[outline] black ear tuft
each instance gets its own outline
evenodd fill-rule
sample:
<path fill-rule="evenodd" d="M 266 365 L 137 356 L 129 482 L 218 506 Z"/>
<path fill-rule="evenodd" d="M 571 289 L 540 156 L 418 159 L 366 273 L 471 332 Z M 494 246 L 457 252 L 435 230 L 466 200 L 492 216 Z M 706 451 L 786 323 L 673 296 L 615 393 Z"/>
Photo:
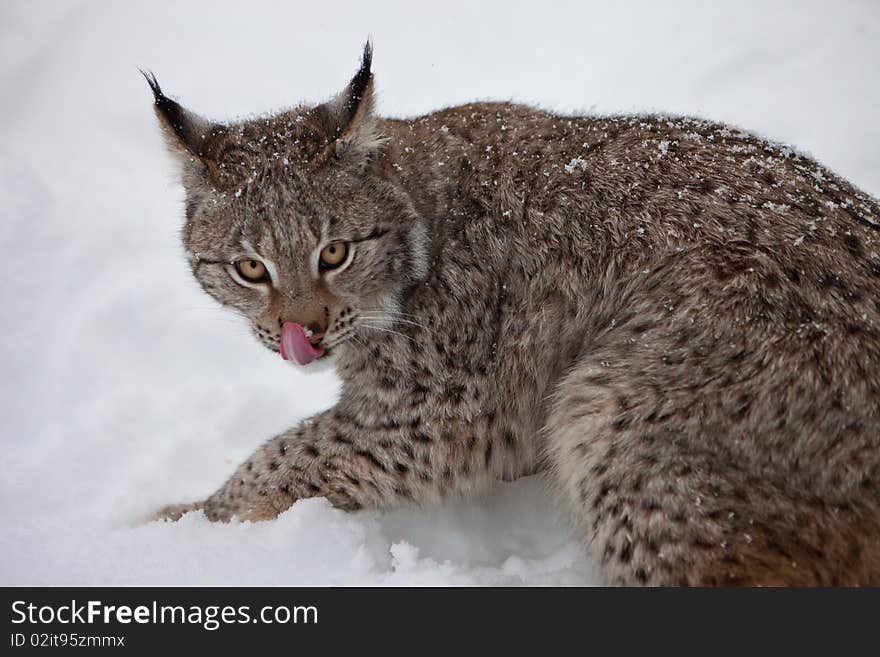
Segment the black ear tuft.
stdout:
<path fill-rule="evenodd" d="M 371 70 L 373 49 L 369 39 L 364 47 L 362 60 L 360 68 L 351 80 L 342 95 L 337 100 L 334 112 L 335 127 L 337 136 L 351 123 L 357 113 L 361 103 L 369 93 L 372 76 Z"/>
<path fill-rule="evenodd" d="M 328 141 L 328 146 L 317 160 L 321 164 L 332 161 L 337 163 L 344 162 L 354 170 L 364 171 L 387 141 L 381 130 L 381 122 L 374 112 L 374 78 L 371 70 L 373 49 L 369 39 L 364 46 L 361 64 L 358 70 L 342 92 L 326 103 L 316 108 L 316 114 L 323 125 Z"/>
<path fill-rule="evenodd" d="M 154 98 L 158 101 L 159 98 L 163 96 L 161 89 L 155 76 L 151 71 L 145 71 L 142 69 L 138 68 L 138 70 L 147 81 L 154 95 Z"/>
<path fill-rule="evenodd" d="M 177 142 L 193 155 L 202 158 L 205 154 L 205 146 L 207 138 L 218 131 L 219 126 L 213 125 L 187 110 L 178 103 L 164 95 L 154 73 L 139 69 L 149 85 L 154 97 L 155 108 L 158 116 L 169 132 L 176 138 Z"/>
<path fill-rule="evenodd" d="M 355 107 L 360 102 L 372 76 L 371 70 L 373 50 L 371 42 L 367 40 L 364 47 L 361 66 L 351 81 L 350 84 L 351 99 Z"/>
<path fill-rule="evenodd" d="M 152 72 L 146 72 L 140 69 L 139 70 L 145 78 L 149 85 L 154 96 L 154 100 L 156 108 L 168 124 L 182 137 L 182 133 L 185 128 L 185 110 L 176 102 L 164 95 L 158 82 L 155 76 Z"/>
<path fill-rule="evenodd" d="M 154 101 L 157 107 L 161 110 L 163 114 L 167 116 L 175 113 L 179 114 L 181 109 L 179 105 L 164 95 L 158 82 L 154 74 L 150 71 L 146 71 L 138 69 L 147 81 L 154 96 Z"/>

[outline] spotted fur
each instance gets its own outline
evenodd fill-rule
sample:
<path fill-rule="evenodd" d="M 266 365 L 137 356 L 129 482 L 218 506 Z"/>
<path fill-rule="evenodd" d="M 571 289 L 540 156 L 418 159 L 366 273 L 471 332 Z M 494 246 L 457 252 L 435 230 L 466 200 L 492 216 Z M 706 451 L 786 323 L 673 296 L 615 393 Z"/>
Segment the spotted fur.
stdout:
<path fill-rule="evenodd" d="M 575 518 L 609 583 L 659 585 L 880 584 L 880 208 L 877 201 L 803 154 L 732 127 L 698 119 L 666 116 L 561 116 L 510 103 L 473 103 L 402 121 L 379 118 L 374 112 L 370 51 L 349 87 L 330 102 L 236 123 L 214 125 L 170 101 L 151 77 L 158 116 L 181 167 L 188 198 L 183 238 L 194 274 L 209 294 L 246 317 L 265 346 L 276 351 L 283 321 L 318 327 L 343 383 L 336 406 L 263 444 L 216 493 L 199 503 L 166 508 L 162 518 L 201 508 L 212 520 L 266 520 L 305 497 L 324 496 L 343 510 L 422 504 L 499 479 L 544 469 Z M 249 255 L 272 263 L 277 277 L 270 289 L 245 288 L 230 277 L 228 262 Z M 332 275 L 316 271 L 316 253 L 329 238 L 352 241 L 351 265 Z"/>

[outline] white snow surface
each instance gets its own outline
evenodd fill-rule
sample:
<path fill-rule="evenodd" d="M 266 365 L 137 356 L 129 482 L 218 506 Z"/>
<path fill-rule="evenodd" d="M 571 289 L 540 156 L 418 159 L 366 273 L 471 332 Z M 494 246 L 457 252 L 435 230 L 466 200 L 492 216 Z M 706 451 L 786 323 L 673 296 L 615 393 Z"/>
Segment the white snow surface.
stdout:
<path fill-rule="evenodd" d="M 244 325 L 198 290 L 185 264 L 178 238 L 183 197 L 152 114 L 150 93 L 136 67 L 153 69 L 167 92 L 210 118 L 232 118 L 329 98 L 353 75 L 365 37 L 374 39 L 379 108 L 384 115 L 409 116 L 477 98 L 514 99 L 565 112 L 669 112 L 721 119 L 799 147 L 874 194 L 880 193 L 880 2 L 527 2 L 335 2 L 331 9 L 314 2 L 41 2 L 6 0 L 0 4 L 0 232 L 4 337 L 0 343 L 0 584 L 411 585 L 590 584 L 598 581 L 561 504 L 538 477 L 498 484 L 476 498 L 452 500 L 438 508 L 345 514 L 319 498 L 301 501 L 272 523 L 217 525 L 194 513 L 177 523 L 142 523 L 144 515 L 166 503 L 196 499 L 212 492 L 262 441 L 332 403 L 339 387 L 332 373 L 305 376 L 259 346 Z"/>

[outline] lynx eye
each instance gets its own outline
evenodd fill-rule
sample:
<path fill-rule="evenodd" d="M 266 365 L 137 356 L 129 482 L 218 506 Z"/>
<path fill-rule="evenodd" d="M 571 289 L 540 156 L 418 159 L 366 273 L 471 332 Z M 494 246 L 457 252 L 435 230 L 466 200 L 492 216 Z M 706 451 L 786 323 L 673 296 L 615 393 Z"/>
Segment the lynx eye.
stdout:
<path fill-rule="evenodd" d="M 320 253 L 320 263 L 321 269 L 326 270 L 337 268 L 345 261 L 348 254 L 348 244 L 345 242 L 333 242 L 322 249 Z"/>
<path fill-rule="evenodd" d="M 269 280 L 268 272 L 265 265 L 258 260 L 250 259 L 244 259 L 235 262 L 234 265 L 236 271 L 245 281 L 253 283 L 263 283 Z"/>

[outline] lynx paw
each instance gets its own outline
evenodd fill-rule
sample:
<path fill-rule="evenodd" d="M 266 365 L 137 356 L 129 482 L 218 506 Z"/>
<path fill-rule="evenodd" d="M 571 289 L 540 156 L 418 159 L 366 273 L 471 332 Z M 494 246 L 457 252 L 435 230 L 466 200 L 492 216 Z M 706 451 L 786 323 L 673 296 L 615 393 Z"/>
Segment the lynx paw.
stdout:
<path fill-rule="evenodd" d="M 164 507 L 150 516 L 149 521 L 168 521 L 175 522 L 180 519 L 183 515 L 191 511 L 199 510 L 203 508 L 203 503 L 197 501 L 196 503 L 180 504 L 173 504 Z"/>

